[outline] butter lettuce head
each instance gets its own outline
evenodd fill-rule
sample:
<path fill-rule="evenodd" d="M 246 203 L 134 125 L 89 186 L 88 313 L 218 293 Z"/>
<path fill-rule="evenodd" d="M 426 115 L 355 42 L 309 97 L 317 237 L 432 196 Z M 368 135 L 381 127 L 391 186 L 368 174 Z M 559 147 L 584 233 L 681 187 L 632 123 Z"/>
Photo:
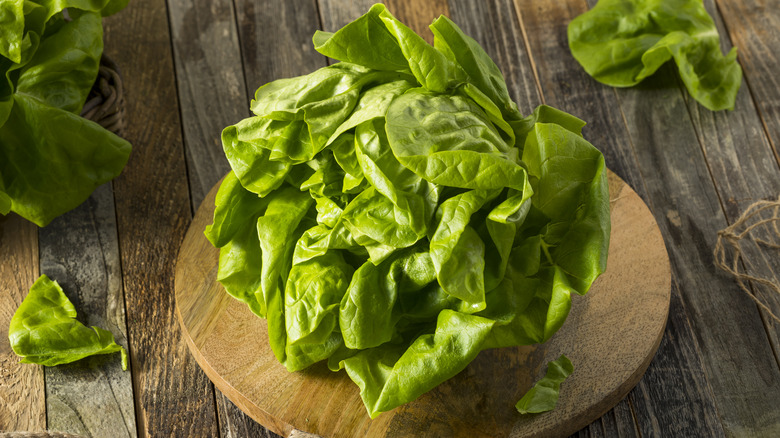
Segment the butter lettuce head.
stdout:
<path fill-rule="evenodd" d="M 292 372 L 326 359 L 333 372 L 343 368 L 359 388 L 367 410 L 372 417 L 410 401 L 461 371 L 484 349 L 545 342 L 561 327 L 571 307 L 571 294 L 585 294 L 606 265 L 610 226 L 606 173 L 602 154 L 581 136 L 582 120 L 545 105 L 524 118 L 510 99 L 503 76 L 484 50 L 445 16 L 431 24 L 436 39 L 433 47 L 397 20 L 381 5 L 375 5 L 363 16 L 334 33 L 317 32 L 314 36 L 315 49 L 339 62 L 304 76 L 273 81 L 259 88 L 250 107 L 255 115 L 223 130 L 222 142 L 232 169 L 219 189 L 213 223 L 205 234 L 220 253 L 218 279 L 229 293 L 268 321 L 269 340 L 276 358 Z"/>
<path fill-rule="evenodd" d="M 671 60 L 675 62 L 682 80 L 691 96 L 710 110 L 733 109 L 737 92 L 741 84 L 742 72 L 736 60 L 737 50 L 734 46 L 725 57 L 721 52 L 719 35 L 715 24 L 704 8 L 702 0 L 599 0 L 594 8 L 571 21 L 568 28 L 569 46 L 574 57 L 592 77 L 605 84 L 617 87 L 629 87 L 637 84 L 657 71 L 662 65 Z"/>
<path fill-rule="evenodd" d="M 78 116 L 96 79 L 103 47 L 101 18 L 124 7 L 128 0 L 72 0 L 50 1 L 6 0 L 0 3 L 0 214 L 15 212 L 40 226 L 44 226 L 57 216 L 74 208 L 85 200 L 97 186 L 117 176 L 126 163 L 131 149 L 129 143 L 93 122 Z"/>

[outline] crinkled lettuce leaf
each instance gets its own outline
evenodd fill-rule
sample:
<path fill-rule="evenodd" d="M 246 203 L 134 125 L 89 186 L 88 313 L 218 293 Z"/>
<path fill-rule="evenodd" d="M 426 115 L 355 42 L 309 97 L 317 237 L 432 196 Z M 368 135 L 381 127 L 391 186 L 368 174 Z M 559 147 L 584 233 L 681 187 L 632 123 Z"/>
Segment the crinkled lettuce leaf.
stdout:
<path fill-rule="evenodd" d="M 124 7 L 127 0 L 14 1 L 3 2 L 0 6 L 0 131 L 0 214 L 15 212 L 40 226 L 45 226 L 55 217 L 74 208 L 85 200 L 96 187 L 116 177 L 127 162 L 130 151 L 129 143 L 97 125 L 78 116 L 95 81 L 103 48 L 101 18 Z"/>
<path fill-rule="evenodd" d="M 46 275 L 42 275 L 33 285 L 25 298 L 11 319 L 9 330 L 9 338 L 12 349 L 21 359 L 21 363 L 32 363 L 51 366 L 73 362 L 90 356 L 120 352 L 123 370 L 127 369 L 127 351 L 116 343 L 111 332 L 95 327 L 88 328 L 76 319 L 77 313 L 73 305 L 68 299 L 57 282 L 49 279 Z"/>
<path fill-rule="evenodd" d="M 544 104 L 524 118 L 510 98 L 503 77 L 485 52 L 446 17 L 432 23 L 436 42 L 431 46 L 390 15 L 383 5 L 375 5 L 367 14 L 334 33 L 315 33 L 315 49 L 341 62 L 301 77 L 277 80 L 259 88 L 252 103 L 253 116 L 223 130 L 223 146 L 233 169 L 220 186 L 213 224 L 205 232 L 220 254 L 219 278 L 228 292 L 268 320 L 269 342 L 278 360 L 291 372 L 325 359 L 332 371 L 345 370 L 358 388 L 371 418 L 410 401 L 461 371 L 484 349 L 546 342 L 562 325 L 571 309 L 571 294 L 584 294 L 605 268 L 610 229 L 606 171 L 602 154 L 582 137 L 582 120 Z"/>
<path fill-rule="evenodd" d="M 737 50 L 734 46 L 725 57 L 721 52 L 718 30 L 705 9 L 701 0 L 600 0 L 594 8 L 571 21 L 568 28 L 568 39 L 572 54 L 590 75 L 600 82 L 617 87 L 629 87 L 637 84 L 657 71 L 663 64 L 673 59 L 677 66 L 681 78 L 692 97 L 710 110 L 733 109 L 737 92 L 741 84 L 742 72 L 736 60 Z"/>

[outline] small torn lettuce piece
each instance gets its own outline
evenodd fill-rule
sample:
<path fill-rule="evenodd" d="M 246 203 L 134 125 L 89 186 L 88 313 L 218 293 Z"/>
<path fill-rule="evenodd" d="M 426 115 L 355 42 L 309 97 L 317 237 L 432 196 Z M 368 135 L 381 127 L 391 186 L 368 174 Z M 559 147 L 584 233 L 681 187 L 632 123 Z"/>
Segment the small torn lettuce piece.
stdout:
<path fill-rule="evenodd" d="M 549 362 L 545 377 L 540 380 L 520 399 L 516 405 L 516 409 L 522 414 L 547 412 L 554 409 L 558 401 L 561 383 L 566 380 L 573 371 L 573 364 L 565 355 L 561 355 L 558 359 Z"/>
<path fill-rule="evenodd" d="M 51 366 L 69 363 L 94 355 L 120 352 L 123 370 L 127 369 L 128 356 L 126 350 L 116 343 L 111 332 L 95 327 L 89 328 L 75 319 L 77 312 L 57 282 L 49 279 L 46 275 L 42 275 L 34 284 L 12 318 L 9 329 L 9 339 L 13 351 L 22 358 L 21 363 L 32 363 Z"/>

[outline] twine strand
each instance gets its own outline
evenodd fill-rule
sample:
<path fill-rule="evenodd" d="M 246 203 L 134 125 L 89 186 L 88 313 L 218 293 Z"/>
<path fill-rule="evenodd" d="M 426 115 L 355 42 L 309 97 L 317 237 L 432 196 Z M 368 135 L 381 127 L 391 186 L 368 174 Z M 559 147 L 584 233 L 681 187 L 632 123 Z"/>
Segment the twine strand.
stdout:
<path fill-rule="evenodd" d="M 761 200 L 750 205 L 732 225 L 718 232 L 718 237 L 714 251 L 715 265 L 719 268 L 734 276 L 740 288 L 762 309 L 773 319 L 780 324 L 780 318 L 750 288 L 750 284 L 763 286 L 780 297 L 780 283 L 750 274 L 745 271 L 753 264 L 746 258 L 741 246 L 742 240 L 750 240 L 771 250 L 780 249 L 780 195 L 776 201 Z M 765 230 L 777 241 L 768 240 L 753 236 L 753 232 L 760 229 Z M 733 254 L 731 260 L 729 263 L 729 254 Z"/>

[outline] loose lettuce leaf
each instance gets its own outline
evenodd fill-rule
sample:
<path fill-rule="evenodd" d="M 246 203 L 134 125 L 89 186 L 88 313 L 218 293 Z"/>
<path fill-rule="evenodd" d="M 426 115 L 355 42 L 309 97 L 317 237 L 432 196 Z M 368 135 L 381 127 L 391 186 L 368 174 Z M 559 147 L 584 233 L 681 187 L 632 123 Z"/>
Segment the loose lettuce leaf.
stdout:
<path fill-rule="evenodd" d="M 58 283 L 49 279 L 46 275 L 42 275 L 33 285 L 28 294 L 12 317 L 9 329 L 9 339 L 13 351 L 22 358 L 21 363 L 32 363 L 51 366 L 73 362 L 90 356 L 120 352 L 123 370 L 127 369 L 127 351 L 115 342 L 113 335 L 108 331 L 96 327 L 88 328 L 75 319 L 77 315 L 75 308 L 65 295 Z"/>
<path fill-rule="evenodd" d="M 103 48 L 101 17 L 117 12 L 127 4 L 127 0 L 69 0 L 47 1 L 9 0 L 0 4 L 0 181 L 0 214 L 15 212 L 40 226 L 44 226 L 55 217 L 81 204 L 97 186 L 116 177 L 127 161 L 131 145 L 100 127 L 77 116 L 95 81 Z M 62 11 L 67 8 L 70 19 L 66 20 Z"/>
<path fill-rule="evenodd" d="M 600 0 L 594 8 L 571 21 L 568 28 L 569 45 L 573 55 L 588 73 L 600 82 L 617 87 L 626 87 L 635 85 L 654 73 L 669 60 L 674 59 L 681 78 L 692 97 L 711 110 L 733 109 L 737 92 L 741 84 L 742 71 L 736 60 L 737 52 L 735 47 L 725 56 L 721 53 L 717 28 L 700 0 Z"/>
<path fill-rule="evenodd" d="M 560 385 L 573 371 L 573 366 L 571 362 L 565 355 L 561 355 L 558 359 L 549 362 L 545 377 L 539 380 L 516 404 L 516 409 L 522 414 L 547 412 L 554 409 L 557 403 L 559 397 Z"/>
<path fill-rule="evenodd" d="M 47 105 L 35 98 L 17 93 L 13 100 L 14 105 L 8 120 L 0 129 L 0 176 L 3 180 L 2 189 L 11 199 L 11 209 L 27 219 L 41 226 L 45 226 L 55 217 L 74 208 L 87 199 L 94 189 L 118 175 L 128 159 L 131 147 L 129 143 L 97 124 L 69 112 Z"/>
<path fill-rule="evenodd" d="M 220 248 L 220 280 L 232 295 L 254 307 L 264 306 L 271 346 L 278 360 L 292 372 L 326 359 L 332 371 L 344 369 L 358 386 L 367 411 L 372 417 L 410 401 L 459 372 L 483 349 L 543 343 L 559 329 L 570 312 L 572 294 L 585 293 L 605 267 L 609 233 L 609 210 L 604 159 L 582 136 L 583 120 L 544 105 L 524 118 L 510 98 L 502 74 L 479 45 L 445 17 L 434 22 L 435 45 L 431 47 L 392 16 L 382 5 L 376 5 L 364 16 L 335 33 L 317 33 L 313 40 L 319 52 L 343 61 L 304 76 L 271 82 L 258 89 L 251 107 L 255 115 L 224 130 L 223 145 L 234 172 L 221 185 L 213 224 L 206 232 L 213 244 Z"/>

